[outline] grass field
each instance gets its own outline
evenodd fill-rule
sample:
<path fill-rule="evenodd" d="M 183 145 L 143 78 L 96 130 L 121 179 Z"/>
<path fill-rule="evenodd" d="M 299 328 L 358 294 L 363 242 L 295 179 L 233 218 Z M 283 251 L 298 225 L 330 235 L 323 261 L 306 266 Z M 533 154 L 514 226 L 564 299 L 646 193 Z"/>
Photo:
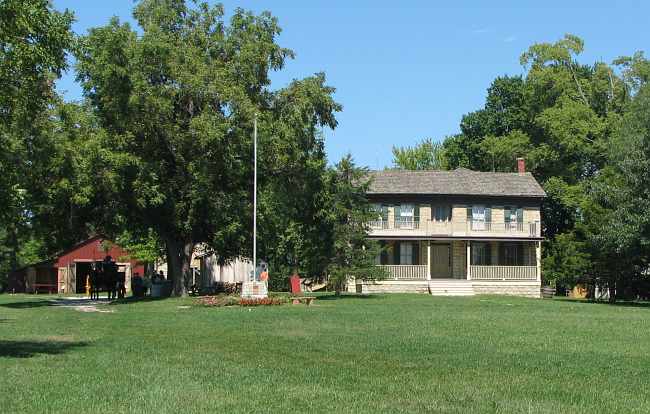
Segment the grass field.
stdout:
<path fill-rule="evenodd" d="M 171 413 L 202 412 L 555 412 L 650 412 L 650 307 L 595 304 L 565 301 L 498 297 L 442 298 L 419 295 L 394 295 L 362 297 L 321 297 L 315 305 L 254 308 L 178 308 L 193 303 L 192 299 L 172 299 L 101 306 L 112 313 L 84 312 L 69 308 L 48 306 L 47 296 L 0 295 L 0 409 L 3 413 L 26 412 L 111 413 L 134 412 Z"/>

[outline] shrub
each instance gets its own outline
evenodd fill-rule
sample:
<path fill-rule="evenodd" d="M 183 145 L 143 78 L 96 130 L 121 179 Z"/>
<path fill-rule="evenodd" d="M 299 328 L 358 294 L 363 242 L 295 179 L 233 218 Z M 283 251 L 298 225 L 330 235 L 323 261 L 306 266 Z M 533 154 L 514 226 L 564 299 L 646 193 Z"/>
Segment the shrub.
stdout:
<path fill-rule="evenodd" d="M 256 306 L 277 305 L 281 305 L 286 303 L 286 298 L 282 297 L 269 297 L 265 298 L 241 298 L 238 303 L 242 306 Z"/>
<path fill-rule="evenodd" d="M 221 295 L 216 296 L 205 296 L 197 298 L 197 304 L 203 306 L 214 307 L 233 306 L 239 304 L 239 298 L 235 296 Z"/>

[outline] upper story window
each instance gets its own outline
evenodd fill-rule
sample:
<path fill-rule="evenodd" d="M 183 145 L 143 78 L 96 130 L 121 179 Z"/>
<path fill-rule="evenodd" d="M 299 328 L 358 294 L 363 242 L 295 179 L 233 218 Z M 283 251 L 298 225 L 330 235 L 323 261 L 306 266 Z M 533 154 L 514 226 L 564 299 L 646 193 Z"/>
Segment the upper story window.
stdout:
<path fill-rule="evenodd" d="M 418 224 L 419 220 L 419 209 L 417 205 L 410 203 L 404 203 L 395 207 L 395 219 L 396 227 L 403 228 L 412 228 Z"/>
<path fill-rule="evenodd" d="M 504 206 L 504 219 L 507 230 L 523 230 L 523 208 L 519 207 L 509 206 Z"/>
<path fill-rule="evenodd" d="M 451 211 L 451 205 L 433 205 L 432 208 L 432 220 L 436 222 L 444 222 L 451 221 L 452 217 Z"/>
<path fill-rule="evenodd" d="M 471 230 L 478 230 L 478 231 L 491 229 L 491 207 L 483 205 L 474 205 L 467 208 L 467 217 L 471 227 Z"/>

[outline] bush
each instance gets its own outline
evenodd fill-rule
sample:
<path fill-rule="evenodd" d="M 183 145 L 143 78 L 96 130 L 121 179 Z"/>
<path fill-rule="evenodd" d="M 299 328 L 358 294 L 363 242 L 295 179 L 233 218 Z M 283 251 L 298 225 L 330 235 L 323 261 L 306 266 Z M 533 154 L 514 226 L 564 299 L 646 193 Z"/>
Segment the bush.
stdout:
<path fill-rule="evenodd" d="M 265 298 L 241 298 L 238 303 L 242 306 L 258 306 L 277 305 L 281 305 L 287 303 L 287 299 L 284 297 L 269 297 Z"/>
<path fill-rule="evenodd" d="M 213 307 L 233 306 L 239 304 L 239 298 L 235 296 L 223 295 L 219 295 L 217 296 L 204 296 L 197 299 L 197 304 L 202 306 Z"/>

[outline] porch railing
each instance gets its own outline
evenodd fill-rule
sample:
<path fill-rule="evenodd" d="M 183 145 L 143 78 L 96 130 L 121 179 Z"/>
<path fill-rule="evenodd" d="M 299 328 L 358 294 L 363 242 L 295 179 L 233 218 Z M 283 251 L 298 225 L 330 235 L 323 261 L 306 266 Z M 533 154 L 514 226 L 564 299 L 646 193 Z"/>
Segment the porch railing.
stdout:
<path fill-rule="evenodd" d="M 396 280 L 427 280 L 427 265 L 378 265 L 378 267 L 386 270 L 389 274 L 388 278 Z"/>
<path fill-rule="evenodd" d="M 539 228 L 539 222 L 491 222 L 476 220 L 471 220 L 467 222 L 467 231 L 471 233 L 500 233 L 516 235 L 524 235 L 532 237 L 536 237 L 539 236 L 538 230 Z"/>
<path fill-rule="evenodd" d="M 476 280 L 537 280 L 537 270 L 536 266 L 486 266 L 470 265 L 471 279 Z"/>

